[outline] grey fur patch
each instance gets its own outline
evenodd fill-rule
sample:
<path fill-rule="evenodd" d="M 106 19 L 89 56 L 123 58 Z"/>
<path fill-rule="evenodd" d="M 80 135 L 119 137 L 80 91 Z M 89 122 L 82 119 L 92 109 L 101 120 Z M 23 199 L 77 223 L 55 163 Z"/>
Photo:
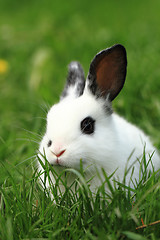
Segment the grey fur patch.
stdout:
<path fill-rule="evenodd" d="M 92 94 L 96 96 L 97 98 L 102 97 L 103 97 L 101 90 L 99 89 L 97 84 L 96 81 L 96 74 L 91 74 L 89 73 L 87 78 L 88 80 L 88 87 Z"/>
<path fill-rule="evenodd" d="M 109 115 L 111 115 L 113 112 L 112 105 L 111 100 L 110 102 L 108 95 L 107 97 L 104 101 L 104 105 L 103 105 L 106 113 Z"/>
<path fill-rule="evenodd" d="M 95 97 L 96 99 L 100 99 L 99 98 L 103 101 L 104 101 L 104 105 L 103 106 L 106 113 L 110 115 L 113 113 L 112 104 L 110 100 L 109 99 L 109 93 L 105 96 L 102 92 L 98 87 L 97 83 L 96 82 L 96 75 L 93 75 L 89 73 L 87 78 L 88 82 L 88 88 Z"/>
<path fill-rule="evenodd" d="M 74 88 L 74 91 L 75 97 L 78 97 L 82 95 L 84 90 L 85 84 L 85 78 L 83 69 L 79 62 L 74 61 L 69 64 L 68 71 L 67 81 L 64 89 L 62 93 L 61 98 L 62 99 L 68 96 L 70 88 Z"/>

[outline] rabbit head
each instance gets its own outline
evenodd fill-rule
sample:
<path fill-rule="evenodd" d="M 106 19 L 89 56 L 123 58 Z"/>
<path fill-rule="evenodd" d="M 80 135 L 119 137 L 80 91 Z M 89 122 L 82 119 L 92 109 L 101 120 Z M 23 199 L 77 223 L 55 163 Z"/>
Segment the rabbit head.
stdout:
<path fill-rule="evenodd" d="M 102 51 L 95 56 L 90 65 L 89 72 L 86 81 L 85 80 L 83 69 L 78 62 L 72 62 L 69 66 L 69 70 L 66 85 L 61 95 L 59 103 L 52 106 L 47 115 L 47 125 L 46 132 L 41 142 L 39 150 L 42 156 L 44 154 L 51 165 L 56 166 L 78 168 L 81 159 L 84 167 L 94 163 L 100 165 L 104 160 L 108 166 L 108 171 L 112 169 L 116 165 L 112 158 L 115 151 L 114 147 L 117 141 L 118 135 L 113 125 L 112 114 L 112 108 L 111 103 L 121 90 L 125 81 L 127 64 L 127 60 L 125 48 L 122 45 L 118 44 Z"/>

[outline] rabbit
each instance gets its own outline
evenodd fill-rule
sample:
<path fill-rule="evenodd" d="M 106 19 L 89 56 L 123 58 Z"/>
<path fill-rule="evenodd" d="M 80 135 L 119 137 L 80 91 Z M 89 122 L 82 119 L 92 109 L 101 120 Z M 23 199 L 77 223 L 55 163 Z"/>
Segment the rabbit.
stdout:
<path fill-rule="evenodd" d="M 101 182 L 97 173 L 103 167 L 108 177 L 113 174 L 113 178 L 123 182 L 124 175 L 126 170 L 126 166 L 134 166 L 134 172 L 131 167 L 126 177 L 126 184 L 129 185 L 131 174 L 133 180 L 139 180 L 139 169 L 140 165 L 138 159 L 142 158 L 144 151 L 148 162 L 151 156 L 153 165 L 149 162 L 148 167 L 151 171 L 154 166 L 154 170 L 158 170 L 160 163 L 159 153 L 153 146 L 148 136 L 141 130 L 117 114 L 113 112 L 112 106 L 112 102 L 123 88 L 126 76 L 127 68 L 127 56 L 125 47 L 120 44 L 117 44 L 98 53 L 93 59 L 90 65 L 89 72 L 86 81 L 83 70 L 79 62 L 71 62 L 69 66 L 67 81 L 58 103 L 52 106 L 47 115 L 47 121 L 46 132 L 40 144 L 38 156 L 43 163 L 46 156 L 47 161 L 51 164 L 56 171 L 60 172 L 65 168 L 79 169 L 81 159 L 87 179 L 94 177 L 90 184 L 91 190 L 94 191 L 100 186 Z M 43 172 L 42 166 L 38 163 L 39 171 Z M 69 181 L 72 182 L 75 176 L 71 176 Z M 41 176 L 42 181 L 44 181 L 44 173 Z M 46 182 L 48 188 L 50 183 Z M 54 177 L 51 175 L 54 184 Z"/>

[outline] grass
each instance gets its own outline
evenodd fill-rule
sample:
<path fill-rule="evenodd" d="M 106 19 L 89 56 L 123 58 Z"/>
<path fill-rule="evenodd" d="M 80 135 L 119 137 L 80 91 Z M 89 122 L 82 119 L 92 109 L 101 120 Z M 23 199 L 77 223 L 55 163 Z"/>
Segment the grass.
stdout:
<path fill-rule="evenodd" d="M 144 2 L 136 0 L 132 2 L 126 0 L 120 1 L 77 1 L 73 0 L 60 2 L 51 0 L 15 1 L 8 0 L 4 1 L 0 0 L 0 60 L 0 119 L 0 182 L 1 202 L 0 225 L 0 239 L 115 239 L 160 239 L 159 224 L 136 230 L 138 226 L 142 225 L 140 218 L 147 224 L 160 220 L 159 187 L 159 182 L 153 173 L 145 184 L 140 181 L 136 188 L 134 199 L 130 192 L 122 187 L 113 189 L 113 194 L 108 204 L 108 199 L 106 195 L 103 200 L 98 196 L 93 198 L 89 190 L 83 190 L 77 186 L 77 195 L 66 188 L 66 192 L 55 206 L 48 196 L 43 192 L 38 183 L 36 173 L 33 169 L 35 158 L 30 159 L 36 152 L 39 142 L 45 131 L 45 119 L 47 110 L 54 102 L 58 101 L 59 95 L 63 88 L 68 63 L 73 60 L 77 60 L 81 62 L 87 75 L 90 62 L 94 55 L 100 50 L 117 43 L 125 44 L 128 54 L 128 73 L 125 86 L 122 92 L 113 104 L 114 110 L 142 128 L 146 133 L 150 135 L 156 147 L 160 149 L 159 131 L 160 127 L 160 97 L 159 93 L 160 85 L 160 70 L 159 66 L 160 58 L 160 19 L 159 14 L 160 2 L 156 0 L 152 2 L 148 0 Z M 106 193 L 101 188 L 102 196 Z M 2 68 L 2 63 L 8 66 Z"/>
<path fill-rule="evenodd" d="M 45 170 L 46 178 L 48 177 L 51 170 L 56 177 L 56 183 L 53 187 L 50 179 L 50 183 L 55 202 L 52 201 L 48 189 L 43 190 L 39 183 L 38 178 L 39 175 L 36 170 L 30 178 L 27 177 L 25 171 L 22 175 L 22 181 L 18 183 L 5 166 L 3 166 L 5 172 L 8 177 L 1 187 L 1 206 L 0 225 L 1 239 L 90 239 L 158 239 L 160 232 L 159 224 L 154 222 L 159 216 L 160 206 L 159 202 L 160 190 L 160 181 L 157 180 L 156 173 L 148 174 L 145 166 L 142 177 L 133 190 L 120 183 L 112 185 L 110 180 L 102 170 L 105 177 L 105 181 L 99 188 L 96 194 L 91 193 L 89 186 L 83 177 L 83 171 L 80 173 L 72 169 L 62 171 L 66 178 L 63 182 L 53 169 L 46 161 Z M 74 172 L 77 177 L 74 183 L 74 193 L 71 187 L 67 185 L 67 180 L 69 174 Z M 153 223 L 153 226 L 137 229 L 137 227 L 142 225 L 141 218 L 146 224 Z M 58 194 L 59 190 L 59 183 L 63 184 L 65 189 L 64 193 Z M 105 190 L 106 184 L 112 194 L 107 194 Z M 145 163 L 142 159 L 142 166 Z M 157 209 L 154 213 L 152 209 Z"/>

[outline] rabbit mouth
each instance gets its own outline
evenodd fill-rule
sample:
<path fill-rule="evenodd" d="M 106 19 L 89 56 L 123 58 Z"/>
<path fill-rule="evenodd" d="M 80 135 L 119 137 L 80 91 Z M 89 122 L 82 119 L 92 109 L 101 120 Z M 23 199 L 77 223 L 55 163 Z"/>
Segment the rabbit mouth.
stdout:
<path fill-rule="evenodd" d="M 61 166 L 63 166 L 62 162 L 58 157 L 56 160 L 56 165 Z"/>
<path fill-rule="evenodd" d="M 67 167 L 61 159 L 57 158 L 58 159 L 54 160 L 55 161 L 50 163 L 51 165 L 51 166 L 55 167 L 53 166 L 66 167 Z"/>

